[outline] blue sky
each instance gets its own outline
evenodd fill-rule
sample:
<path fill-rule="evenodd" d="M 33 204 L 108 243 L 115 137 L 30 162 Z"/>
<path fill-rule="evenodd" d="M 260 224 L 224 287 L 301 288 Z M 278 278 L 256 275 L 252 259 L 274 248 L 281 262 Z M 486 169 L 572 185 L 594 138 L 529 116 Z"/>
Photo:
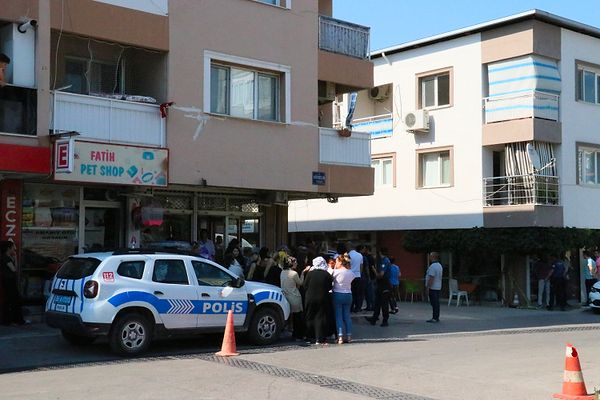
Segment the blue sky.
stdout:
<path fill-rule="evenodd" d="M 492 20 L 533 9 L 538 9 L 586 24 L 600 28 L 600 0 L 439 0 L 333 0 L 334 17 L 351 22 L 371 27 L 371 50 L 376 50 Z"/>

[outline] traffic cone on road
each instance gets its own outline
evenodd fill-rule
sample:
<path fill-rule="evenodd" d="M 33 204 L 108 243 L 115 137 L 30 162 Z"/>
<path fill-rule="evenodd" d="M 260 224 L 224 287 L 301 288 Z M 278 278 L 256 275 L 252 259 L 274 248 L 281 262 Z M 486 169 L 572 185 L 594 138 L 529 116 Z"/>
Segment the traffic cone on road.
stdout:
<path fill-rule="evenodd" d="M 574 400 L 593 400 L 595 396 L 587 394 L 587 390 L 584 381 L 578 356 L 578 353 L 575 347 L 570 344 L 566 344 L 566 353 L 564 374 L 562 390 L 562 393 L 556 393 L 552 396 L 557 399 Z"/>
<path fill-rule="evenodd" d="M 236 346 L 234 326 L 234 320 L 233 311 L 229 309 L 228 313 L 224 335 L 222 345 L 221 351 L 217 352 L 215 355 L 225 357 L 232 356 L 236 356 L 240 354 L 236 350 Z"/>

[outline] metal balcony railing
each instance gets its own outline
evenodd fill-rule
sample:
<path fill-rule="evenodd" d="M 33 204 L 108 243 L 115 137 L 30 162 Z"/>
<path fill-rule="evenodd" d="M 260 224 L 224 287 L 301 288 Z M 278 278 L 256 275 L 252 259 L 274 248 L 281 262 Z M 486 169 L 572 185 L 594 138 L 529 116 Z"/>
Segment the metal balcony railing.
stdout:
<path fill-rule="evenodd" d="M 370 28 L 340 20 L 325 16 L 319 16 L 319 49 L 345 55 L 361 59 L 367 59 L 369 54 Z"/>
<path fill-rule="evenodd" d="M 369 133 L 353 131 L 350 137 L 344 137 L 340 136 L 337 129 L 327 128 L 319 128 L 320 163 L 367 167 L 371 165 L 371 158 L 370 137 Z"/>
<path fill-rule="evenodd" d="M 484 98 L 485 120 L 486 124 L 503 121 L 525 118 L 538 118 L 556 121 L 559 121 L 559 95 L 538 91 L 531 91 L 501 96 L 495 96 Z"/>
<path fill-rule="evenodd" d="M 559 177 L 555 176 L 548 176 L 532 174 L 526 175 L 494 177 L 483 178 L 483 187 L 484 207 L 512 205 L 559 205 Z"/>
<path fill-rule="evenodd" d="M 150 104 L 63 92 L 53 92 L 53 115 L 52 130 L 57 131 L 75 131 L 79 133 L 82 139 L 92 139 L 111 142 L 120 142 L 143 145 L 166 147 L 166 129 L 164 120 L 161 116 L 158 105 Z"/>

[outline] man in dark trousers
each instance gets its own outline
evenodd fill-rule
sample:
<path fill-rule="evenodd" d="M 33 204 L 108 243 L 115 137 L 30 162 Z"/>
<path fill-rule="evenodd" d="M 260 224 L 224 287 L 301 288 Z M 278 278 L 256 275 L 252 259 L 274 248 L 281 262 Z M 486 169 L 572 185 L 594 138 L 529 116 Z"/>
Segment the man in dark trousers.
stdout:
<path fill-rule="evenodd" d="M 442 266 L 439 262 L 439 253 L 435 252 L 431 252 L 429 257 L 431 262 L 426 274 L 426 286 L 428 290 L 429 297 L 432 308 L 432 318 L 426 322 L 435 323 L 439 322 L 440 308 L 439 298 L 442 286 L 442 282 L 443 270 Z"/>
<path fill-rule="evenodd" d="M 375 325 L 379 317 L 380 311 L 381 311 L 383 319 L 381 326 L 386 327 L 388 326 L 389 312 L 389 302 L 391 291 L 390 277 L 391 269 L 391 263 L 387 255 L 387 248 L 381 248 L 379 254 L 378 266 L 372 265 L 371 268 L 376 274 L 376 284 L 373 316 L 364 318 L 373 325 Z"/>

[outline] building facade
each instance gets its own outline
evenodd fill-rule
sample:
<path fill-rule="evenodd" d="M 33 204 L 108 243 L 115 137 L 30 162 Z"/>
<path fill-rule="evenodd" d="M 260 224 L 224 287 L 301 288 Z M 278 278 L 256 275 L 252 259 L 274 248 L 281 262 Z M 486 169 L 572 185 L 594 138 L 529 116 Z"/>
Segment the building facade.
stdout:
<path fill-rule="evenodd" d="M 368 58 L 369 28 L 331 18 L 332 1 L 288 0 L 255 1 L 251 0 L 19 0 L 0 9 L 0 50 L 11 58 L 4 87 L 0 87 L 0 162 L 2 201 L 2 240 L 14 240 L 19 248 L 19 278 L 26 302 L 41 304 L 43 283 L 69 254 L 126 247 L 187 246 L 198 238 L 205 228 L 219 249 L 236 237 L 246 247 L 277 246 L 287 241 L 287 200 L 369 194 L 373 192 L 373 171 L 370 165 L 368 136 L 344 138 L 321 116 L 333 96 L 373 86 L 373 67 Z M 340 165 L 331 154 L 346 147 L 356 155 Z M 347 175 L 358 175 L 360 184 L 348 184 Z M 320 97 L 321 87 L 330 90 Z"/>
<path fill-rule="evenodd" d="M 514 229 L 515 235 L 527 227 L 599 229 L 593 210 L 600 197 L 598 182 L 598 147 L 600 143 L 594 128 L 600 121 L 597 48 L 600 44 L 600 30 L 538 10 L 520 14 L 375 52 L 371 55 L 375 68 L 375 88 L 359 92 L 352 129 L 371 132 L 372 164 L 375 170 L 375 192 L 373 196 L 341 199 L 335 205 L 317 199 L 294 202 L 290 207 L 290 232 L 296 241 L 316 235 L 325 240 L 353 239 L 387 247 L 400 261 L 405 278 L 421 282 L 427 262 L 425 254 L 408 253 L 402 243 L 408 231 L 454 231 L 460 229 Z M 497 260 L 491 257 L 469 260 L 469 255 L 445 251 L 446 276 L 485 287 L 482 296 L 513 299 L 514 294 L 533 300 L 537 282 L 531 265 L 536 254 L 502 254 Z M 584 299 L 585 293 L 579 274 L 578 254 L 571 253 L 572 274 L 569 285 L 572 299 Z M 339 104 L 342 116 L 347 108 L 348 95 Z"/>

